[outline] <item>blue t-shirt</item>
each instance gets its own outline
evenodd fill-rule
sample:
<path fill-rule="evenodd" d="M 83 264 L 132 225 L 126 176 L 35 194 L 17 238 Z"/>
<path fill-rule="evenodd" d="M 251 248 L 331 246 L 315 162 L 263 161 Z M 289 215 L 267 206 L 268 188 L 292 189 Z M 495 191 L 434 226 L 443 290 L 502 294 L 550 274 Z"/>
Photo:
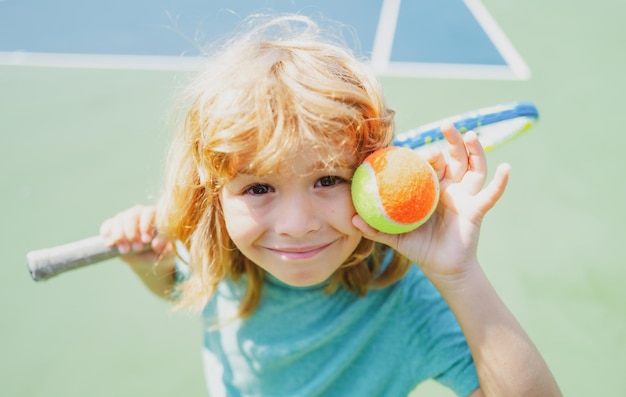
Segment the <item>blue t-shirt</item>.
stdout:
<path fill-rule="evenodd" d="M 223 281 L 203 312 L 205 330 L 203 356 L 207 383 L 211 397 L 230 396 L 342 396 L 405 396 L 421 382 L 432 378 L 451 388 L 460 396 L 466 396 L 478 387 L 477 375 L 466 341 L 454 316 L 438 292 L 417 266 L 413 266 L 405 277 L 389 287 L 370 290 L 364 298 L 342 288 L 329 295 L 324 292 L 325 284 L 302 288 L 289 286 L 267 274 L 259 307 L 249 318 L 230 321 L 237 312 L 240 298 L 244 292 L 244 282 Z M 222 325 L 216 328 L 216 318 Z"/>

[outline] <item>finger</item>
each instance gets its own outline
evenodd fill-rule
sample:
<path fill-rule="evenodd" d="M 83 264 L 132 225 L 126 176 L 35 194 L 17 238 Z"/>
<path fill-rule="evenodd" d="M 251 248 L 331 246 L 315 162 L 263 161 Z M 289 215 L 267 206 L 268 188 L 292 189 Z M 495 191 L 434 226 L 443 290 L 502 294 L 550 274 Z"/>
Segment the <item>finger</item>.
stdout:
<path fill-rule="evenodd" d="M 396 248 L 398 244 L 398 235 L 389 234 L 381 232 L 367 224 L 358 214 L 352 217 L 352 221 L 353 225 L 362 232 L 363 236 L 364 237 L 371 240 L 382 243 L 391 247 Z"/>
<path fill-rule="evenodd" d="M 121 254 L 127 254 L 130 250 L 130 245 L 124 233 L 124 229 L 119 214 L 113 218 L 109 220 L 110 224 L 109 229 L 109 240 L 112 244 L 110 245 L 116 245 L 118 249 Z"/>
<path fill-rule="evenodd" d="M 377 230 L 370 226 L 369 226 L 358 214 L 353 216 L 352 220 L 352 224 L 358 229 L 359 229 L 366 238 L 370 238 L 376 235 L 378 232 Z"/>
<path fill-rule="evenodd" d="M 446 159 L 444 153 L 440 150 L 427 150 L 429 151 L 420 152 L 420 155 L 427 161 L 428 161 L 431 166 L 435 171 L 437 176 L 440 181 L 444 178 L 447 164 Z"/>
<path fill-rule="evenodd" d="M 469 162 L 470 166 L 473 170 L 486 171 L 487 167 L 486 157 L 485 152 L 481 144 L 475 131 L 469 131 L 465 134 L 464 138 L 469 158 Z"/>
<path fill-rule="evenodd" d="M 127 211 L 122 215 L 122 226 L 123 232 L 125 237 L 131 245 L 132 251 L 137 252 L 142 251 L 144 245 L 141 240 L 141 233 L 139 229 L 139 223 L 143 207 L 139 206 L 135 206 Z"/>
<path fill-rule="evenodd" d="M 477 196 L 480 210 L 485 213 L 491 209 L 503 195 L 510 175 L 511 168 L 509 164 L 503 163 L 498 166 L 493 178 L 487 186 Z"/>
<path fill-rule="evenodd" d="M 453 124 L 442 127 L 442 132 L 449 145 L 449 159 L 445 176 L 455 182 L 460 182 L 468 167 L 468 157 L 466 145 L 460 132 L 455 128 Z"/>
<path fill-rule="evenodd" d="M 474 131 L 469 131 L 465 134 L 464 138 L 468 154 L 468 165 L 469 169 L 463 178 L 463 185 L 467 192 L 471 194 L 477 194 L 482 188 L 487 178 L 488 170 L 485 152 Z"/>
<path fill-rule="evenodd" d="M 166 237 L 161 235 L 157 235 L 152 241 L 151 246 L 152 249 L 155 253 L 160 254 L 164 254 L 170 252 L 173 248 L 171 243 Z"/>
<path fill-rule="evenodd" d="M 112 223 L 111 219 L 106 219 L 101 225 L 99 232 L 100 235 L 108 246 L 113 246 L 115 243 L 111 235 L 111 223 Z"/>
<path fill-rule="evenodd" d="M 152 240 L 154 236 L 154 229 L 155 211 L 154 207 L 144 207 L 141 212 L 139 220 L 139 230 L 140 234 L 141 242 L 145 244 L 149 244 Z"/>

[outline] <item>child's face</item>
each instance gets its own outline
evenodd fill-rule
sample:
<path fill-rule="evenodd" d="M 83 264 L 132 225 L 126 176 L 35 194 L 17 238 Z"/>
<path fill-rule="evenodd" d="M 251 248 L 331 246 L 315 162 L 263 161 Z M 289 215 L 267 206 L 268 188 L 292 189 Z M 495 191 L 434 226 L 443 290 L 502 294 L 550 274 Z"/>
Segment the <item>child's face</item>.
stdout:
<path fill-rule="evenodd" d="M 226 183 L 220 193 L 220 198 L 227 230 L 233 242 L 246 257 L 284 283 L 295 286 L 311 286 L 327 280 L 350 256 L 361 240 L 362 234 L 352 224 L 352 218 L 355 214 L 350 191 L 350 182 L 354 169 L 349 166 L 339 166 L 331 172 L 319 164 L 315 152 L 304 150 L 292 159 L 281 164 L 281 172 L 263 176 L 240 173 Z"/>

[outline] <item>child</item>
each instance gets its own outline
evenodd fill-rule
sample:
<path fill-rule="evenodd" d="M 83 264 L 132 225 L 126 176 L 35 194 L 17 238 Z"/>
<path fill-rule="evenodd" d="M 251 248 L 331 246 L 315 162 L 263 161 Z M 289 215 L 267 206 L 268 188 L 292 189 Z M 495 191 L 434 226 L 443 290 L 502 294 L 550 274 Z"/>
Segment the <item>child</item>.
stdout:
<path fill-rule="evenodd" d="M 402 235 L 388 235 L 373 230 L 356 214 L 351 202 L 350 182 L 353 172 L 367 155 L 390 144 L 393 133 L 393 111 L 386 107 L 378 83 L 368 70 L 342 47 L 321 39 L 317 25 L 303 16 L 282 16 L 228 44 L 189 87 L 187 112 L 170 150 L 166 188 L 157 208 L 136 206 L 104 222 L 100 232 L 108 243 L 127 253 L 138 252 L 123 258 L 158 296 L 174 297 L 178 306 L 201 311 L 205 325 L 203 357 L 210 396 L 406 396 L 419 382 L 433 377 L 462 396 L 553 396 L 561 394 L 543 359 L 487 280 L 476 256 L 481 220 L 503 194 L 510 170 L 506 165 L 499 166 L 492 181 L 483 189 L 487 173 L 485 155 L 473 132 L 463 137 L 452 127 L 445 129 L 451 155 L 433 154 L 429 159 L 441 181 L 441 200 L 433 217 L 419 229 Z M 140 254 L 142 246 L 152 240 L 152 251 Z M 265 35 L 278 32 L 276 40 Z"/>

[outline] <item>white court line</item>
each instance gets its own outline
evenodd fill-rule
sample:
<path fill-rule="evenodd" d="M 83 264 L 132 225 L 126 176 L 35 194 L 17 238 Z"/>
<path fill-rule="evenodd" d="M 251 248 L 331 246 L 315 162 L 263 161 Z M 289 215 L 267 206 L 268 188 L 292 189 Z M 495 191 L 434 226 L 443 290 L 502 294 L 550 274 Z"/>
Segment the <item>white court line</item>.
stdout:
<path fill-rule="evenodd" d="M 370 65 L 376 74 L 384 76 L 405 77 L 504 80 L 525 80 L 530 78 L 530 69 L 493 18 L 479 0 L 463 0 L 466 5 L 504 59 L 507 65 L 446 64 L 407 62 L 391 62 L 390 58 L 401 4 L 401 0 L 383 0 L 380 17 L 373 46 Z M 0 65 L 105 69 L 184 71 L 195 71 L 201 69 L 203 57 L 181 56 L 117 55 L 93 54 L 50 53 L 26 52 L 17 51 L 13 52 L 0 52 Z"/>
<path fill-rule="evenodd" d="M 21 66 L 56 67 L 73 68 L 106 69 L 149 70 L 199 70 L 202 64 L 202 57 L 178 56 L 123 55 L 93 54 L 53 53 L 25 52 L 16 51 L 14 52 L 0 52 L 0 65 Z"/>
<path fill-rule="evenodd" d="M 449 79 L 468 79 L 491 80 L 516 80 L 520 77 L 507 65 L 488 65 L 466 64 L 450 64 L 403 62 L 390 62 L 384 73 L 378 73 L 383 76 L 398 77 L 432 78 Z"/>
<path fill-rule="evenodd" d="M 514 74 L 518 79 L 523 80 L 529 79 L 531 74 L 530 69 L 524 61 L 504 32 L 497 23 L 480 0 L 463 0 L 466 5 L 494 44 L 512 70 Z"/>
<path fill-rule="evenodd" d="M 400 8 L 401 0 L 384 0 L 381 9 L 380 15 L 373 45 L 370 64 L 374 70 L 379 73 L 387 69 L 391 55 L 395 35 Z"/>
<path fill-rule="evenodd" d="M 384 0 L 374 42 L 370 64 L 371 68 L 379 75 L 406 77 L 477 79 L 500 80 L 510 80 L 514 79 L 525 80 L 529 79 L 531 74 L 529 68 L 495 20 L 479 0 L 462 0 L 508 65 L 443 64 L 408 62 L 396 62 L 390 61 L 401 4 L 401 0 Z"/>
<path fill-rule="evenodd" d="M 49 67 L 93 69 L 147 70 L 160 71 L 197 71 L 201 69 L 203 58 L 187 56 L 148 56 L 126 55 L 74 54 L 51 53 L 15 52 L 0 52 L 0 65 L 16 66 Z M 370 65 L 375 73 L 381 76 L 402 77 L 472 79 L 501 80 L 520 79 L 508 65 L 445 64 L 429 63 L 388 62 L 385 67 Z"/>

